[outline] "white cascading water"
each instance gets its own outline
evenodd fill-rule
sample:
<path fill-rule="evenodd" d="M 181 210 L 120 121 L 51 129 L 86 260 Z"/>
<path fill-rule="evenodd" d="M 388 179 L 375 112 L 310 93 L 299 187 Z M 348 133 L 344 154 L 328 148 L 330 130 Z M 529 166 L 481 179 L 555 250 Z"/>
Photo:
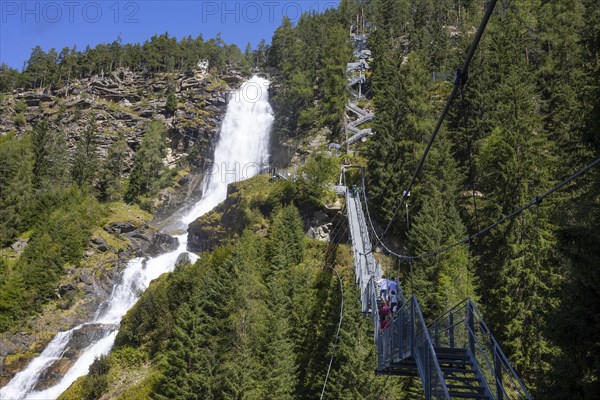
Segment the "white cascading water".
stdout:
<path fill-rule="evenodd" d="M 120 320 L 135 303 L 152 281 L 164 273 L 172 271 L 180 254 L 187 251 L 187 234 L 176 236 L 180 244 L 176 250 L 145 261 L 141 258 L 131 259 L 122 273 L 121 282 L 115 286 L 109 299 L 99 309 L 92 321 L 65 332 L 58 333 L 41 354 L 29 363 L 25 370 L 20 372 L 4 387 L 0 391 L 0 400 L 40 399 L 56 399 L 79 377 L 87 374 L 90 366 L 96 358 L 109 352 L 112 347 L 118 331 Z M 186 226 L 200 216 L 212 209 L 226 198 L 228 183 L 248 178 L 257 174 L 268 161 L 269 134 L 273 120 L 272 110 L 268 100 L 268 80 L 254 76 L 230 97 L 219 140 L 214 155 L 214 166 L 205 180 L 203 198 L 189 209 L 184 210 L 179 221 Z M 87 325 L 98 325 L 106 328 L 93 343 L 83 350 L 79 357 L 62 378 L 58 384 L 42 391 L 33 391 L 40 377 L 47 368 L 60 359 L 68 349 L 68 345 L 73 333 Z M 197 258 L 192 255 L 192 262 Z"/>

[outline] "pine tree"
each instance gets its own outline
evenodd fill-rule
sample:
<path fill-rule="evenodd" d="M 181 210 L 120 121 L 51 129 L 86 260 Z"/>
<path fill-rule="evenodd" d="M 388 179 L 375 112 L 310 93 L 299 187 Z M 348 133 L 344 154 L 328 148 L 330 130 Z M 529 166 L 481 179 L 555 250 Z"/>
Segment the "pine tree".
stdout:
<path fill-rule="evenodd" d="M 14 134 L 9 134 L 0 138 L 0 174 L 1 178 L 0 183 L 0 246 L 13 241 L 16 236 L 28 227 L 31 221 L 33 190 L 33 158 L 26 139 L 17 139 Z"/>
<path fill-rule="evenodd" d="M 411 253 L 418 255 L 437 250 L 465 238 L 466 231 L 459 214 L 456 202 L 461 182 L 461 177 L 456 164 L 451 155 L 448 141 L 440 138 L 430 155 L 423 173 L 422 186 L 416 187 L 415 192 L 422 200 L 422 205 L 414 217 L 408 234 Z M 424 313 L 429 316 L 439 315 L 469 296 L 474 297 L 474 288 L 471 256 L 467 246 L 463 245 L 434 257 L 417 260 L 412 263 L 414 274 L 414 288 Z"/>
<path fill-rule="evenodd" d="M 161 122 L 153 121 L 149 125 L 139 148 L 136 153 L 133 167 L 130 176 L 127 189 L 125 196 L 125 200 L 129 202 L 135 201 L 139 196 L 151 193 L 158 189 L 159 184 L 159 180 L 165 168 L 163 161 L 166 150 L 165 141 L 166 128 Z"/>
<path fill-rule="evenodd" d="M 419 52 L 409 53 L 407 62 L 403 64 L 404 55 L 401 52 L 390 54 L 389 64 L 381 67 L 373 80 L 375 96 L 376 117 L 374 121 L 374 130 L 382 140 L 369 141 L 368 156 L 371 161 L 368 167 L 370 197 L 377 213 L 383 221 L 388 221 L 392 216 L 399 198 L 408 184 L 424 146 L 424 142 L 433 129 L 435 122 L 429 94 L 431 80 L 425 69 L 426 65 L 423 55 Z"/>
<path fill-rule="evenodd" d="M 176 112 L 177 108 L 177 101 L 174 93 L 170 91 L 167 97 L 166 104 L 165 108 L 168 113 L 172 115 Z"/>
<path fill-rule="evenodd" d="M 123 133 L 119 132 L 117 137 L 108 148 L 108 152 L 101 169 L 99 183 L 99 188 L 100 198 L 104 200 L 118 200 L 123 196 L 122 179 L 125 168 L 126 157 L 128 156 L 129 148 Z"/>
<path fill-rule="evenodd" d="M 294 265 L 299 263 L 302 259 L 304 255 L 304 234 L 302 222 L 297 209 L 293 206 L 286 206 L 278 211 L 273 218 L 268 249 L 268 254 L 270 262 L 274 271 L 287 270 Z"/>
<path fill-rule="evenodd" d="M 221 383 L 219 390 L 219 397 L 229 399 L 260 399 L 271 396 L 265 390 L 265 381 L 270 365 L 263 360 L 266 349 L 270 342 L 270 324 L 267 319 L 270 312 L 264 298 L 268 295 L 266 286 L 263 282 L 264 268 L 264 242 L 248 231 L 244 231 L 232 255 L 235 274 L 234 288 L 229 299 L 231 312 L 228 316 L 222 343 L 223 352 L 222 361 L 218 368 L 217 378 Z"/>
<path fill-rule="evenodd" d="M 93 184 L 96 176 L 99 162 L 98 151 L 98 135 L 95 117 L 92 117 L 88 123 L 88 125 L 83 135 L 78 142 L 75 153 L 73 157 L 71 168 L 71 175 L 75 183 L 79 187 L 88 186 Z"/>
<path fill-rule="evenodd" d="M 548 336 L 561 350 L 553 360 L 553 369 L 539 386 L 538 397 L 552 399 L 574 398 L 594 399 L 600 391 L 600 356 L 600 342 L 596 333 L 600 328 L 597 317 L 600 304 L 600 297 L 596 289 L 600 284 L 600 276 L 597 272 L 598 259 L 597 244 L 600 239 L 600 217 L 597 206 L 600 189 L 600 176 L 596 167 L 581 178 L 569 194 L 556 219 L 561 222 L 558 232 L 558 248 L 564 271 L 564 284 L 562 288 L 559 307 L 549 318 Z M 583 103 L 590 108 L 582 110 L 582 114 L 571 116 L 577 121 L 584 120 L 581 138 L 573 137 L 574 143 L 565 144 L 564 158 L 583 164 L 600 152 L 600 141 L 597 134 L 600 123 L 600 65 L 599 61 L 600 47 L 600 11 L 594 1 L 583 1 L 583 11 L 577 2 L 571 2 L 564 7 L 551 1 L 548 5 L 556 16 L 554 24 L 565 24 L 571 28 L 566 37 L 556 37 L 559 43 L 570 42 L 576 34 L 582 36 L 583 58 L 594 62 L 585 63 L 583 71 L 589 78 L 587 91 L 577 93 L 584 98 Z M 558 112 L 560 122 L 570 124 L 565 112 L 579 105 L 567 100 L 561 107 L 565 110 Z M 559 68 L 563 67 L 562 62 L 570 64 L 572 56 L 576 56 L 581 49 L 576 46 L 565 49 L 571 57 L 567 60 L 562 60 Z M 569 99 L 563 95 L 570 93 L 570 88 L 562 88 L 557 94 L 559 99 Z M 580 17 L 584 18 L 585 26 L 580 26 Z M 555 86 L 561 87 L 561 82 L 557 77 Z M 566 70 L 570 81 L 574 75 Z M 554 57 L 562 57 L 558 52 Z M 568 135 L 573 132 L 561 132 Z M 565 28 L 555 27 L 560 31 Z"/>
<path fill-rule="evenodd" d="M 552 311 L 557 284 L 557 267 L 552 260 L 550 247 L 554 240 L 554 227 L 549 218 L 554 207 L 552 201 L 547 201 L 532 212 L 526 213 L 490 233 L 484 240 L 485 251 L 481 258 L 482 299 L 485 304 L 494 305 L 487 312 L 492 329 L 505 345 L 505 349 L 524 378 L 533 383 L 548 367 L 548 359 L 553 350 L 543 335 L 547 313 Z M 538 193 L 550 186 L 549 171 L 552 165 L 552 143 L 543 128 L 540 118 L 539 100 L 536 99 L 531 70 L 527 63 L 527 49 L 531 44 L 528 37 L 522 38 L 518 27 L 532 19 L 529 8 L 514 5 L 503 17 L 501 27 L 493 31 L 497 38 L 494 50 L 499 75 L 493 93 L 497 104 L 492 119 L 497 124 L 489 136 L 483 139 L 479 161 L 482 191 L 485 196 L 485 205 L 482 210 L 487 222 L 493 221 L 531 200 Z M 511 57 L 512 63 L 505 63 L 506 57 Z"/>
<path fill-rule="evenodd" d="M 278 271 L 270 279 L 268 286 L 268 294 L 266 301 L 268 311 L 266 321 L 268 327 L 267 340 L 263 341 L 264 346 L 262 360 L 267 369 L 265 375 L 265 380 L 261 385 L 264 391 L 269 397 L 281 399 L 293 399 L 298 379 L 298 367 L 296 359 L 289 315 L 291 304 L 288 294 L 288 286 L 287 271 Z"/>

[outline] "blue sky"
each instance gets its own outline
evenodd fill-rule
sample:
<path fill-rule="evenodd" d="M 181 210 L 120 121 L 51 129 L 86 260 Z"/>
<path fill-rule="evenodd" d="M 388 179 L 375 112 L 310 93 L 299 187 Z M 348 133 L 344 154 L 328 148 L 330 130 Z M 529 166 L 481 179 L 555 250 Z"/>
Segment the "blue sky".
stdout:
<path fill-rule="evenodd" d="M 119 35 L 125 43 L 143 42 L 153 35 L 166 32 L 179 38 L 189 35 L 195 37 L 202 34 L 205 39 L 214 38 L 218 32 L 227 43 L 235 43 L 243 49 L 249 41 L 254 47 L 263 38 L 270 42 L 273 33 L 285 15 L 296 21 L 302 11 L 320 11 L 338 4 L 339 0 L 251 1 L 163 0 L 132 0 L 128 1 L 106 0 L 72 0 L 56 1 L 0 0 L 0 62 L 20 70 L 29 57 L 32 48 L 39 44 L 46 52 L 53 47 L 59 51 L 64 47 L 76 45 L 79 50 L 101 43 L 113 42 Z"/>

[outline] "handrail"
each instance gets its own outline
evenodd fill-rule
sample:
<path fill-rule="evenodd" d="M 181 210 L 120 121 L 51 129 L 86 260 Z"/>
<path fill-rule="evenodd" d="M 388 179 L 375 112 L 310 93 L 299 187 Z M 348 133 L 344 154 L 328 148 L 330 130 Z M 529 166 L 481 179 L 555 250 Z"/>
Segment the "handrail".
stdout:
<path fill-rule="evenodd" d="M 470 298 L 466 298 L 451 308 L 447 310 L 442 314 L 436 318 L 431 322 L 430 322 L 428 326 L 431 326 L 435 324 L 443 319 L 451 313 L 463 307 L 469 300 L 470 302 Z"/>
<path fill-rule="evenodd" d="M 444 313 L 427 326 L 429 333 L 434 336 L 432 341 L 438 345 L 443 342 L 453 348 L 463 348 L 469 351 L 473 359 L 474 366 L 478 369 L 484 381 L 485 386 L 492 398 L 510 400 L 515 399 L 532 399 L 487 326 L 475 304 L 471 299 L 467 298 Z"/>
<path fill-rule="evenodd" d="M 506 365 L 513 376 L 527 397 L 528 399 L 532 399 L 527 390 L 518 376 L 502 350 L 500 346 L 488 327 L 481 315 L 474 302 L 468 297 L 468 304 L 469 304 L 480 321 L 479 324 L 484 327 L 492 342 L 495 350 L 502 360 Z"/>
<path fill-rule="evenodd" d="M 425 345 L 428 349 L 430 358 L 429 362 L 433 361 L 435 371 L 439 380 L 439 384 L 441 387 L 441 391 L 445 398 L 449 400 L 450 396 L 438 361 L 435 355 L 436 354 L 426 325 L 416 296 L 413 294 L 411 298 L 412 308 L 415 313 L 416 313 L 421 326 L 421 331 L 423 334 L 425 341 Z M 426 374 L 425 366 L 423 363 L 426 361 L 421 359 L 421 354 L 417 351 L 413 350 L 415 358 L 417 361 L 417 365 L 421 367 L 419 372 L 423 381 L 423 385 L 426 391 L 426 398 L 429 390 L 429 396 L 431 396 L 431 382 Z M 417 338 L 417 332 L 414 332 L 413 347 L 415 346 L 415 342 Z M 418 364 L 420 360 L 421 365 Z"/>
<path fill-rule="evenodd" d="M 481 343 L 477 339 L 475 332 L 467 325 L 467 330 L 474 339 L 474 343 L 479 349 L 480 355 L 481 353 L 489 369 L 492 370 L 494 369 L 491 362 L 485 353 L 484 349 L 481 347 Z M 510 399 L 509 395 L 506 391 L 502 384 L 498 386 L 506 398 Z M 483 382 L 486 386 L 489 392 L 491 393 L 491 390 L 484 376 Z M 498 385 L 498 376 L 494 376 L 494 377 Z"/>

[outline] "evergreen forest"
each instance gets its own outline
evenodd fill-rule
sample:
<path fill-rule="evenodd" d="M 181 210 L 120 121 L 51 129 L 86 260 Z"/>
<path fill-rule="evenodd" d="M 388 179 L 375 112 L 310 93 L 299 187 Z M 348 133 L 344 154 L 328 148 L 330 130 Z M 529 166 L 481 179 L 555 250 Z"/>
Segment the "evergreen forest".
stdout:
<path fill-rule="evenodd" d="M 179 263 L 174 271 L 155 280 L 123 319 L 113 350 L 93 363 L 88 375 L 77 380 L 59 399 L 425 399 L 419 378 L 374 375 L 377 354 L 370 319 L 363 316 L 353 270 L 352 254 L 341 212 L 332 217 L 329 243 L 308 238 L 306 232 L 313 213 L 344 202 L 333 193 L 342 163 L 363 166 L 374 246 L 386 273 L 398 277 L 406 296 L 416 294 L 428 322 L 468 297 L 475 301 L 514 369 L 535 399 L 597 399 L 600 393 L 600 168 L 592 168 L 540 201 L 540 196 L 600 156 L 600 3 L 596 0 L 498 0 L 465 76 L 457 75 L 485 12 L 487 0 L 340 0 L 338 8 L 303 15 L 296 21 L 284 18 L 270 41 L 244 51 L 217 38 L 208 40 L 157 35 L 142 44 L 115 42 L 84 49 L 34 50 L 22 71 L 0 66 L 1 102 L 14 90 L 41 89 L 126 69 L 148 76 L 192 72 L 200 59 L 208 59 L 215 82 L 233 70 L 247 76 L 258 72 L 272 81 L 271 98 L 274 114 L 271 148 L 288 148 L 296 180 L 275 180 L 263 175 L 230 186 L 228 200 L 200 221 L 216 225 L 226 239 L 194 263 Z M 151 221 L 154 201 L 165 188 L 179 187 L 183 170 L 194 169 L 189 159 L 170 170 L 164 165 L 172 130 L 162 119 L 147 123 L 129 169 L 123 166 L 129 143 L 119 134 L 106 152 L 98 151 L 96 121 L 90 116 L 76 144 L 67 152 L 65 134 L 42 117 L 29 132 L 0 132 L 0 248 L 7 248 L 20 239 L 29 243 L 17 259 L 0 257 L 0 333 L 30 329 L 27 319 L 48 312 L 49 304 L 68 309 L 69 297 L 57 299 L 56 290 L 70 270 L 82 267 L 92 234 L 126 211 Z M 374 133 L 351 147 L 327 145 L 345 143 L 349 95 L 346 67 L 353 59 L 353 34 L 365 34 L 371 54 L 359 105 L 375 115 L 368 125 Z M 462 82 L 430 149 L 428 143 L 457 78 Z M 493 229 L 471 236 L 532 201 L 536 204 Z M 431 258 L 397 259 L 377 241 L 403 256 L 435 252 Z M 171 115 L 181 106 L 171 91 L 165 105 Z M 361 175 L 348 173 L 349 184 L 362 185 Z M 415 181 L 405 202 L 399 202 L 413 177 Z M 467 238 L 466 242 L 438 254 L 438 250 Z M 12 110 L 23 118 L 24 103 Z M 418 165 L 426 148 L 429 152 L 421 169 Z M 325 143 L 315 152 L 312 143 Z"/>

